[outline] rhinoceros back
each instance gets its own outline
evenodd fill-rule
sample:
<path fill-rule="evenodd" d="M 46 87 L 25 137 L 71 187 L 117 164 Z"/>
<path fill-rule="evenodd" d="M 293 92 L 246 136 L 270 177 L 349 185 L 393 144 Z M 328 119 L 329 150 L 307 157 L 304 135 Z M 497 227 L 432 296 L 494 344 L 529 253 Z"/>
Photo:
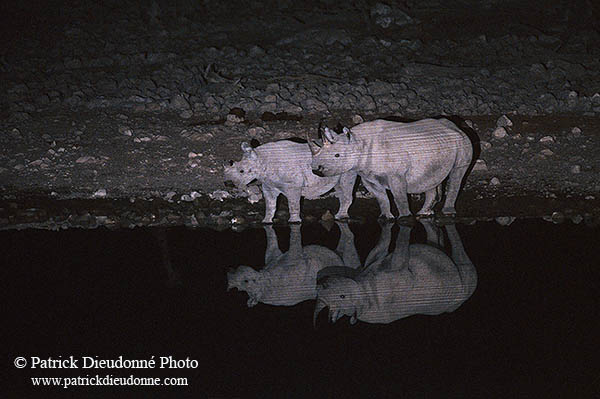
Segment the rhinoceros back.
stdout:
<path fill-rule="evenodd" d="M 285 186 L 297 188 L 302 188 L 302 196 L 310 199 L 314 199 L 332 189 L 339 179 L 337 176 L 327 177 L 320 177 L 313 174 L 311 168 L 312 156 L 309 147 L 307 143 L 300 143 L 288 140 L 282 140 L 277 142 L 267 143 L 261 146 L 256 149 L 265 168 L 264 177 L 264 181 L 280 187 Z"/>
<path fill-rule="evenodd" d="M 446 119 L 425 119 L 408 123 L 390 121 L 378 119 L 373 121 L 363 123 L 353 127 L 351 130 L 356 138 L 366 143 L 375 142 L 384 143 L 390 150 L 401 146 L 402 150 L 410 154 L 422 154 L 428 151 L 443 151 L 454 150 L 464 146 L 464 140 L 466 136 L 455 124 Z"/>

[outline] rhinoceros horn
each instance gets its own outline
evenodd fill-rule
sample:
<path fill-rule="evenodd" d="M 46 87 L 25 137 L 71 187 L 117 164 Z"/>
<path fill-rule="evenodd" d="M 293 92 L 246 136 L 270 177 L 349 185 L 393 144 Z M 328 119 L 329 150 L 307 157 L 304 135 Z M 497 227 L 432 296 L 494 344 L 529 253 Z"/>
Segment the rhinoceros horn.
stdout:
<path fill-rule="evenodd" d="M 313 315 L 313 327 L 316 328 L 316 323 L 319 313 L 324 309 L 328 307 L 328 306 L 323 300 L 317 299 L 317 301 Z"/>
<path fill-rule="evenodd" d="M 335 134 L 327 127 L 325 127 L 324 132 L 323 130 L 325 140 L 330 143 L 332 143 L 336 141 L 336 139 L 333 134 Z"/>
<path fill-rule="evenodd" d="M 321 149 L 313 140 L 312 141 L 308 135 L 308 131 L 306 134 L 306 139 L 310 149 L 311 153 L 313 156 L 317 154 L 320 150 Z"/>

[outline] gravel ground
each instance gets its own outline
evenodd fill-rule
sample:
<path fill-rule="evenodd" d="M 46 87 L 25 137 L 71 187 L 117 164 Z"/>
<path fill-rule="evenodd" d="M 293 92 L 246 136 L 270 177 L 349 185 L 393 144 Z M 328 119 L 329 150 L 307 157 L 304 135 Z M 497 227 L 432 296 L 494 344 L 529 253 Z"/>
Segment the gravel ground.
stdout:
<path fill-rule="evenodd" d="M 410 120 L 434 116 L 451 116 L 476 133 L 481 150 L 477 164 L 467 179 L 456 207 L 461 215 L 476 217 L 511 215 L 538 216 L 554 213 L 592 221 L 600 212 L 600 42 L 597 23 L 598 10 L 588 2 L 574 10 L 557 1 L 554 7 L 534 2 L 526 8 L 517 8 L 512 2 L 482 1 L 475 7 L 467 1 L 409 1 L 390 6 L 374 2 L 356 1 L 333 7 L 326 0 L 307 3 L 241 1 L 228 8 L 218 2 L 104 2 L 102 6 L 82 0 L 67 8 L 51 1 L 46 8 L 27 13 L 15 6 L 5 15 L 4 36 L 10 38 L 0 56 L 0 226 L 19 226 L 21 211 L 35 214 L 24 222 L 47 220 L 49 213 L 65 215 L 86 208 L 106 208 L 106 201 L 114 200 L 122 210 L 134 202 L 153 202 L 176 211 L 169 221 L 179 224 L 196 214 L 191 224 L 213 217 L 220 221 L 259 220 L 263 203 L 249 204 L 244 193 L 223 186 L 222 162 L 241 157 L 240 142 L 256 138 L 263 142 L 315 133 L 321 118 L 331 127 L 386 117 Z M 322 201 L 305 201 L 305 215 L 320 218 L 324 205 L 335 212 L 336 203 L 327 198 Z M 360 186 L 354 214 L 369 215 L 373 202 Z M 61 203 L 63 211 L 50 212 L 51 203 Z M 139 205 L 142 214 L 157 205 Z M 148 223 L 168 221 L 155 215 Z M 45 217 L 27 209 L 44 209 Z M 72 200 L 97 199 L 76 204 Z"/>

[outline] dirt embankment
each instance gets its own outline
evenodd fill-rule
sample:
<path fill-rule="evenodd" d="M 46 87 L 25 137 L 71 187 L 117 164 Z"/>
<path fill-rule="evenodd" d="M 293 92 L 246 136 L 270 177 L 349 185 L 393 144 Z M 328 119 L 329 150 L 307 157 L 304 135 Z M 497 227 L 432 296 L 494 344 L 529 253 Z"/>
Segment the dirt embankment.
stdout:
<path fill-rule="evenodd" d="M 243 198 L 231 199 L 244 193 L 224 188 L 221 165 L 227 159 L 240 159 L 240 142 L 256 138 L 262 142 L 314 133 L 322 117 L 332 126 L 389 116 L 411 119 L 440 115 L 458 116 L 477 133 L 481 151 L 477 165 L 467 179 L 457 207 L 464 216 L 543 215 L 558 211 L 573 217 L 600 214 L 600 49 L 595 45 L 600 39 L 594 24 L 576 24 L 559 9 L 530 10 L 503 8 L 491 1 L 491 9 L 441 8 L 428 0 L 412 7 L 396 8 L 356 2 L 334 9 L 316 1 L 312 8 L 283 5 L 267 9 L 251 6 L 245 12 L 216 9 L 207 1 L 203 9 L 166 7 L 161 1 L 144 9 L 90 5 L 70 10 L 70 18 L 61 13 L 47 14 L 60 20 L 39 21 L 29 33 L 13 28 L 13 39 L 0 58 L 1 94 L 0 149 L 0 188 L 4 225 L 15 224 L 16 210 L 50 208 L 50 204 L 23 206 L 26 198 L 47 198 L 54 202 L 69 199 L 94 199 L 160 203 L 184 219 L 199 211 L 208 219 L 231 221 L 239 216 L 254 221 L 262 211 L 262 203 L 250 204 Z M 334 211 L 335 202 L 305 203 L 305 212 L 319 218 L 326 203 Z M 358 200 L 355 215 L 370 214 L 368 210 L 372 201 Z M 61 217 L 80 206 L 64 202 Z M 105 209 L 92 200 L 86 207 Z M 140 211 L 156 205 L 139 206 Z"/>

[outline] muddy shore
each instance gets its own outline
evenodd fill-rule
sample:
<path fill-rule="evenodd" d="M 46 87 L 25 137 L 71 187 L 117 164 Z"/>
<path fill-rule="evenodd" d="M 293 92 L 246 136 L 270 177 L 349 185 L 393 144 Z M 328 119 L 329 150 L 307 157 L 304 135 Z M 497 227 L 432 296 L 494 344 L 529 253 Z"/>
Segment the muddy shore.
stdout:
<path fill-rule="evenodd" d="M 543 217 L 595 224 L 600 216 L 600 37 L 596 26 L 583 19 L 574 24 L 564 9 L 546 9 L 537 13 L 491 1 L 491 8 L 439 8 L 429 1 L 402 7 L 353 2 L 337 8 L 319 1 L 310 7 L 279 6 L 261 9 L 250 4 L 245 12 L 219 9 L 207 0 L 201 8 L 146 8 L 97 6 L 84 3 L 70 10 L 71 17 L 32 14 L 38 28 L 28 31 L 16 24 L 10 26 L 11 41 L 0 57 L 1 100 L 0 127 L 0 228 L 87 226 L 186 225 L 230 226 L 260 221 L 265 202 L 249 203 L 244 192 L 223 186 L 222 163 L 241 157 L 240 143 L 255 138 L 263 142 L 315 134 L 320 119 L 332 127 L 385 117 L 413 120 L 433 116 L 455 116 L 476 133 L 481 159 L 466 179 L 456 209 L 464 220 L 503 217 Z M 357 220 L 378 216 L 376 202 L 360 185 L 350 215 Z M 328 195 L 321 200 L 303 202 L 307 220 L 327 219 L 326 210 L 336 213 L 337 200 Z M 286 205 L 281 202 L 278 223 L 287 219 Z"/>

